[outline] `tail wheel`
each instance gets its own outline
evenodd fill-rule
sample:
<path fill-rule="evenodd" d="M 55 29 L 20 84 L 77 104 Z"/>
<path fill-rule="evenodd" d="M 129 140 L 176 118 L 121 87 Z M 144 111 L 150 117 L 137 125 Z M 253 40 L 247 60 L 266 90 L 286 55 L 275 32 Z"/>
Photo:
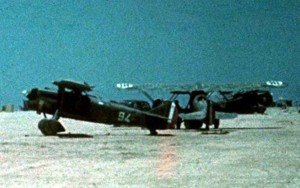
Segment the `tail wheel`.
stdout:
<path fill-rule="evenodd" d="M 64 132 L 65 130 L 63 126 L 62 127 L 61 123 L 56 120 L 50 119 L 42 119 L 38 124 L 38 128 L 39 128 L 43 135 L 48 136 L 52 136 L 57 135 L 58 132 Z"/>
<path fill-rule="evenodd" d="M 158 135 L 157 131 L 154 129 L 150 129 L 150 135 L 156 136 L 157 135 Z"/>

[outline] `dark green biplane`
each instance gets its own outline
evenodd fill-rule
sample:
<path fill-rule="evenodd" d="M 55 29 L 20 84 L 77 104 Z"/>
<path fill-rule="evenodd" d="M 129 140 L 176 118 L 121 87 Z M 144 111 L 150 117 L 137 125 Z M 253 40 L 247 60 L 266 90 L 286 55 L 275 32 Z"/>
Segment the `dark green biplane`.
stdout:
<path fill-rule="evenodd" d="M 173 126 L 176 122 L 176 107 L 174 103 L 169 101 L 164 101 L 159 105 L 147 111 L 144 111 L 121 104 L 113 102 L 106 102 L 99 100 L 95 97 L 87 93 L 92 91 L 93 87 L 86 83 L 82 83 L 66 80 L 52 82 L 58 87 L 57 91 L 36 88 L 24 93 L 27 99 L 24 102 L 24 109 L 33 110 L 40 114 L 43 113 L 45 117 L 38 123 L 38 127 L 44 135 L 57 135 L 57 133 L 66 131 L 65 129 L 58 120 L 62 117 L 85 121 L 108 124 L 121 125 L 140 126 L 149 129 L 151 135 L 156 135 L 158 130 L 163 129 L 167 129 Z M 47 118 L 45 114 L 53 114 L 52 118 Z"/>

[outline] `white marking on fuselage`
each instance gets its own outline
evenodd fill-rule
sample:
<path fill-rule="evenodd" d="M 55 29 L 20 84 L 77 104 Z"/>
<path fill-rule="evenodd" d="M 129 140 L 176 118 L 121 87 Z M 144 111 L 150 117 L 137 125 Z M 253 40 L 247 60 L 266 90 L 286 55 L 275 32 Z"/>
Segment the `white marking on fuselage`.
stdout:
<path fill-rule="evenodd" d="M 169 115 L 168 118 L 168 123 L 171 123 L 173 119 L 174 114 L 176 106 L 173 101 L 171 104 Z"/>

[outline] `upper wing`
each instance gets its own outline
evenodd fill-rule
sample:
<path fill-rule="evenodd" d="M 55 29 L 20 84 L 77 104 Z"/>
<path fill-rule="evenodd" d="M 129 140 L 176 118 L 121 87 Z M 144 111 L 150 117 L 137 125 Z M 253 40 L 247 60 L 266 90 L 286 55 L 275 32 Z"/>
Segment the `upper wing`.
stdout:
<path fill-rule="evenodd" d="M 170 92 L 174 91 L 181 92 L 190 92 L 198 90 L 202 90 L 207 92 L 216 91 L 241 91 L 254 90 L 266 88 L 283 88 L 287 86 L 287 83 L 285 83 L 281 81 L 268 81 L 266 82 L 258 83 L 246 84 L 248 83 L 232 84 L 205 84 L 201 83 L 189 84 L 138 84 L 122 83 L 116 84 L 116 88 L 120 89 L 129 90 L 165 90 Z"/>
<path fill-rule="evenodd" d="M 72 90 L 77 89 L 75 90 L 86 91 L 91 91 L 94 87 L 95 86 L 91 86 L 85 82 L 83 83 L 70 80 L 62 80 L 60 81 L 54 81 L 53 84 L 59 86 L 57 87 L 67 88 Z"/>
<path fill-rule="evenodd" d="M 189 89 L 190 87 L 190 85 L 184 85 L 166 84 L 141 84 L 123 83 L 117 83 L 115 87 L 119 89 L 128 90 L 161 90 L 172 91 L 180 89 Z"/>
<path fill-rule="evenodd" d="M 279 88 L 283 88 L 288 86 L 288 84 L 284 82 L 280 81 L 265 81 L 267 82 L 257 83 L 246 83 L 228 84 L 217 85 L 215 84 L 211 85 L 207 85 L 207 90 L 205 90 L 209 92 L 214 91 L 241 91 L 258 90 L 262 89 Z"/>

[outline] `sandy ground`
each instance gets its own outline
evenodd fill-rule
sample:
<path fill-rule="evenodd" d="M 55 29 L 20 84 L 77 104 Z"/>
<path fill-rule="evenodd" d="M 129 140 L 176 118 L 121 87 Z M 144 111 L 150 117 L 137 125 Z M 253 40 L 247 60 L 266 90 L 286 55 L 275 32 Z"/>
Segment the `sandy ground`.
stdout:
<path fill-rule="evenodd" d="M 230 131 L 225 135 L 205 135 L 198 131 L 178 130 L 158 131 L 163 136 L 148 136 L 149 132 L 140 128 L 116 127 L 106 125 L 83 122 L 66 119 L 60 120 L 69 132 L 91 134 L 94 138 L 73 138 L 43 137 L 37 128 L 37 123 L 43 117 L 31 112 L 0 113 L 0 187 L 26 186 L 35 187 L 172 187 L 300 187 L 300 181 L 300 114 L 293 110 L 286 112 L 276 109 L 269 109 L 266 115 L 244 115 L 232 120 L 221 121 L 221 128 Z"/>

